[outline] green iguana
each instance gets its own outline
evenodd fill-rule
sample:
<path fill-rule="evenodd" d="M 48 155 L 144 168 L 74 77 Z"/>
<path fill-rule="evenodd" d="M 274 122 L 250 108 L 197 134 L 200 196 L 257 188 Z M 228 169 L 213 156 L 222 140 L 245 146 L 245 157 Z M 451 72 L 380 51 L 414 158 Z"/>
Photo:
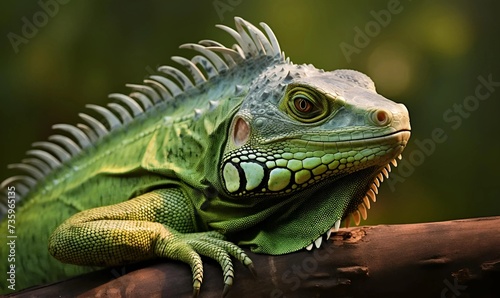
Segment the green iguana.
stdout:
<path fill-rule="evenodd" d="M 87 105 L 102 121 L 87 114 L 80 114 L 84 122 L 77 125 L 58 124 L 53 127 L 63 133 L 50 136 L 49 141 L 34 143 L 25 160 L 9 167 L 26 172 L 5 180 L 1 185 L 5 197 L 0 203 L 3 218 L 0 228 L 2 239 L 15 246 L 2 244 L 0 265 L 2 291 L 17 290 L 36 284 L 51 282 L 95 269 L 87 266 L 112 266 L 154 258 L 168 258 L 183 261 L 191 266 L 194 292 L 198 293 L 203 279 L 202 255 L 216 260 L 222 266 L 226 293 L 233 280 L 232 256 L 252 269 L 252 261 L 238 245 L 249 247 L 253 252 L 277 255 L 320 246 L 333 230 L 338 230 L 342 220 L 365 218 L 379 186 L 403 151 L 410 136 L 409 114 L 406 108 L 377 94 L 373 81 L 364 74 L 351 70 L 324 71 L 311 65 L 296 65 L 286 58 L 270 28 L 262 22 L 263 31 L 241 18 L 235 18 L 236 30 L 222 25 L 217 26 L 231 35 L 237 42 L 230 48 L 211 40 L 180 46 L 199 52 L 191 60 L 181 57 L 171 57 L 185 68 L 181 70 L 168 66 L 159 67 L 160 75 L 152 75 L 141 85 L 128 85 L 133 91 L 128 95 L 113 93 L 107 108 L 95 105 Z"/>

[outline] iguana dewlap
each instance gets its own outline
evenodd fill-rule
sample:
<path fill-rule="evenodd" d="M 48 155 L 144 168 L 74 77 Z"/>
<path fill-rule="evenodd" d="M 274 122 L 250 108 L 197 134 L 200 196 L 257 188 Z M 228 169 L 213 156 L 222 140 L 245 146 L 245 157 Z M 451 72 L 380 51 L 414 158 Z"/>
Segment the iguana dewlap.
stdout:
<path fill-rule="evenodd" d="M 382 181 L 405 147 L 410 136 L 409 116 L 406 107 L 378 95 L 371 79 L 364 74 L 351 70 L 324 71 L 313 66 L 293 64 L 282 52 L 274 34 L 266 24 L 261 23 L 263 31 L 240 18 L 235 18 L 236 30 L 219 25 L 237 41 L 229 48 L 209 39 L 181 46 L 198 52 L 193 58 L 171 57 L 182 69 L 163 65 L 141 85 L 128 85 L 133 91 L 128 95 L 112 93 L 107 107 L 87 105 L 92 115 L 80 114 L 83 122 L 75 126 L 63 124 L 53 125 L 59 131 L 46 142 L 34 143 L 25 160 L 9 167 L 25 172 L 5 180 L 1 185 L 6 197 L 0 201 L 0 209 L 4 218 L 0 226 L 2 236 L 8 229 L 7 215 L 15 200 L 16 270 L 15 289 L 53 281 L 92 270 L 91 266 L 119 265 L 157 257 L 181 260 L 191 265 L 195 294 L 199 289 L 204 275 L 200 254 L 216 260 L 222 265 L 226 292 L 233 279 L 232 256 L 252 268 L 252 262 L 239 246 L 249 247 L 253 252 L 277 255 L 320 246 L 323 240 L 329 238 L 331 230 L 337 230 L 342 220 L 353 217 L 356 224 L 366 215 Z M 0 272 L 8 271 L 9 263 L 1 259 Z M 0 284 L 4 293 L 11 283 L 2 278 Z M 8 246 L 1 246 L 1 256 L 8 255 Z"/>

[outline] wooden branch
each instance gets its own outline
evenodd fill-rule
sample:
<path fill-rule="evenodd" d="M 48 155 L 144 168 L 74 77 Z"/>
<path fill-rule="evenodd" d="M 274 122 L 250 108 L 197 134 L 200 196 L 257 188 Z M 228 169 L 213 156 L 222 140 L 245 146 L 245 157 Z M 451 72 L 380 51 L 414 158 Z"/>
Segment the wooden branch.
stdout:
<path fill-rule="evenodd" d="M 332 238 L 321 247 L 310 252 L 305 251 L 279 256 L 249 254 L 254 262 L 258 277 L 254 278 L 242 264 L 235 264 L 235 281 L 227 297 L 446 297 L 500 297 L 500 221 L 500 217 L 481 218 L 432 223 L 368 226 L 345 229 L 332 234 Z M 187 265 L 172 261 L 157 260 L 133 266 L 103 270 L 42 287 L 32 288 L 10 296 L 15 297 L 92 297 L 96 296 L 103 297 L 191 297 L 191 274 Z M 201 289 L 200 297 L 221 297 L 223 287 L 222 274 L 218 264 L 206 259 L 204 282 Z"/>

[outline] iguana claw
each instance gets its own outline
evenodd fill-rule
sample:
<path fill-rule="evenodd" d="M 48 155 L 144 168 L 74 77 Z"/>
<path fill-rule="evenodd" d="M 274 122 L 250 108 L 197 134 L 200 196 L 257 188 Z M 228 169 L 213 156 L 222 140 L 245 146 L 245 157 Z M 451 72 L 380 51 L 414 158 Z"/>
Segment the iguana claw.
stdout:
<path fill-rule="evenodd" d="M 223 290 L 222 297 L 225 297 L 228 293 L 230 289 L 232 286 L 232 281 L 233 281 L 231 277 L 230 280 L 231 281 L 225 281 L 224 289 Z"/>
<path fill-rule="evenodd" d="M 200 281 L 196 280 L 193 283 L 193 293 L 192 297 L 194 298 L 198 297 L 200 291 L 201 283 Z"/>
<path fill-rule="evenodd" d="M 250 271 L 253 277 L 256 278 L 257 278 L 257 271 L 256 271 L 254 266 L 253 263 L 249 263 L 251 264 L 245 264 Z"/>
<path fill-rule="evenodd" d="M 244 251 L 236 245 L 228 241 L 223 240 L 224 236 L 217 232 L 213 231 L 209 232 L 182 234 L 175 234 L 175 244 L 171 242 L 163 249 L 164 255 L 160 254 L 160 256 L 175 258 L 188 263 L 191 267 L 193 275 L 193 297 L 197 297 L 200 290 L 203 278 L 203 265 L 201 261 L 200 255 L 208 257 L 217 261 L 220 265 L 223 272 L 224 284 L 223 297 L 226 296 L 233 283 L 234 277 L 234 271 L 231 256 L 232 256 L 247 266 L 254 276 L 256 276 L 252 261 Z M 172 251 L 175 251 L 177 255 L 172 255 Z"/>

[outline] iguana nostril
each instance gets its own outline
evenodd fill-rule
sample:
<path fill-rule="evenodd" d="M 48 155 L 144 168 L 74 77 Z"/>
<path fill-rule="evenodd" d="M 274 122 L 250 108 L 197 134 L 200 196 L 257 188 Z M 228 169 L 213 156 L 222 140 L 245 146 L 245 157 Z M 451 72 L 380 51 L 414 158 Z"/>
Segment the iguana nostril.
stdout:
<path fill-rule="evenodd" d="M 387 125 L 391 122 L 392 118 L 391 114 L 385 110 L 379 109 L 380 110 L 376 110 L 371 113 L 371 119 L 374 124 L 379 126 L 383 126 Z"/>

